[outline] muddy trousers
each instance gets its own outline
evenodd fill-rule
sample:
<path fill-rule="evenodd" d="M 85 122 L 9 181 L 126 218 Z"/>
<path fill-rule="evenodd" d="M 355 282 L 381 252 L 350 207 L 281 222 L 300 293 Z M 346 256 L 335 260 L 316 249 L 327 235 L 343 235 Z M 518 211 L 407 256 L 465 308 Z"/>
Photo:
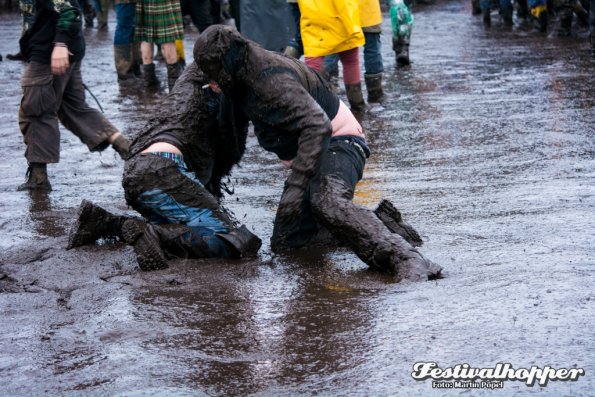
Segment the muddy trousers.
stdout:
<path fill-rule="evenodd" d="M 127 202 L 152 224 L 160 226 L 162 236 L 167 235 L 162 247 L 171 255 L 195 258 L 220 257 L 231 257 L 230 250 L 223 240 L 215 235 L 219 233 L 228 233 L 234 229 L 234 223 L 226 212 L 219 205 L 215 197 L 208 192 L 196 177 L 194 173 L 189 171 L 181 156 L 169 153 L 140 153 L 125 163 L 123 185 Z"/>
<path fill-rule="evenodd" d="M 29 163 L 55 163 L 59 162 L 60 142 L 60 135 L 58 120 L 69 130 L 75 134 L 92 151 L 101 151 L 109 145 L 106 138 L 119 131 L 101 113 L 87 104 L 81 75 L 80 62 L 74 62 L 64 75 L 56 76 L 52 74 L 50 65 L 36 62 L 31 62 L 26 65 L 22 78 L 23 95 L 19 111 L 19 126 L 24 138 L 26 146 L 25 156 Z"/>
<path fill-rule="evenodd" d="M 366 158 L 370 153 L 364 140 L 357 137 L 347 136 L 331 137 L 326 144 L 328 145 L 322 156 L 320 166 L 307 187 L 301 207 L 301 216 L 290 223 L 283 223 L 275 218 L 273 234 L 271 238 L 271 247 L 273 251 L 280 251 L 314 245 L 326 245 L 336 243 L 338 238 L 343 243 L 340 234 L 330 238 L 328 231 L 313 212 L 313 200 L 316 195 L 321 192 L 321 185 L 325 177 L 332 177 L 343 181 L 346 187 L 345 195 L 349 201 L 353 196 L 356 185 L 362 177 Z"/>

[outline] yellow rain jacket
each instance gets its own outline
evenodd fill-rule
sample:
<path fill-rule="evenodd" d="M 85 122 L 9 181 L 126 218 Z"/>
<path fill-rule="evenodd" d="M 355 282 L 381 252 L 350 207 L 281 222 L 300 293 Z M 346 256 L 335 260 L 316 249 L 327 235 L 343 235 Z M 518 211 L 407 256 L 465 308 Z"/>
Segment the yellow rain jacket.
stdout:
<path fill-rule="evenodd" d="M 363 45 L 365 41 L 361 26 L 358 5 L 358 0 L 298 0 L 301 16 L 300 26 L 305 56 L 310 57 L 324 56 L 348 50 Z"/>
<path fill-rule="evenodd" d="M 380 25 L 382 21 L 382 14 L 379 0 L 359 0 L 359 8 L 361 23 L 362 28 Z"/>

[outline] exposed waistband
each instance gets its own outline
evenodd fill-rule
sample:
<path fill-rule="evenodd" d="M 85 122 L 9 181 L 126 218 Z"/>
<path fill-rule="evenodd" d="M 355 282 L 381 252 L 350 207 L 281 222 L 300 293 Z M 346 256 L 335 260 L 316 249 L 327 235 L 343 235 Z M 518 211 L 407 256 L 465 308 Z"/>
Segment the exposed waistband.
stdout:
<path fill-rule="evenodd" d="M 180 166 L 187 168 L 182 155 L 180 154 L 173 153 L 167 152 L 145 152 L 146 154 L 150 154 L 155 155 L 161 157 L 167 158 L 175 162 Z"/>
<path fill-rule="evenodd" d="M 338 136 L 331 137 L 331 141 L 342 141 L 350 144 L 357 148 L 360 152 L 366 159 L 370 157 L 371 152 L 365 140 L 359 136 L 351 135 L 340 135 Z"/>

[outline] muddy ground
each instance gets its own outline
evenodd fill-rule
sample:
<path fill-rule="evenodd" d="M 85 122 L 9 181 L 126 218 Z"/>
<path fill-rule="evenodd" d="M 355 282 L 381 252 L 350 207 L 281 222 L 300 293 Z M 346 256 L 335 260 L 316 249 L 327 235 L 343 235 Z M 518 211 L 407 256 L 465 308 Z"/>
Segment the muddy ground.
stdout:
<path fill-rule="evenodd" d="M 26 164 L 17 119 L 22 63 L 6 61 L 0 63 L 0 231 L 0 396 L 162 396 L 233 395 L 278 396 L 311 395 L 388 396 L 437 395 L 507 395 L 592 396 L 595 389 L 594 253 L 595 249 L 595 61 L 590 57 L 585 28 L 576 26 L 577 37 L 563 39 L 533 32 L 529 25 L 515 19 L 515 28 L 503 28 L 495 13 L 492 29 L 484 30 L 480 18 L 471 15 L 470 3 L 457 0 L 416 8 L 410 68 L 397 69 L 390 47 L 389 20 L 384 20 L 385 89 L 391 96 L 383 106 L 371 107 L 365 126 L 373 153 L 355 199 L 371 209 L 383 197 L 391 199 L 426 239 L 422 252 L 445 268 L 445 278 L 433 282 L 396 284 L 390 276 L 371 271 L 349 250 L 308 251 L 286 256 L 271 255 L 268 242 L 285 172 L 272 156 L 261 151 L 252 135 L 243 165 L 233 172 L 236 193 L 224 202 L 265 241 L 257 261 L 173 260 L 167 270 L 149 273 L 139 272 L 131 249 L 120 243 L 107 243 L 66 251 L 67 233 L 82 197 L 117 212 L 128 213 L 120 183 L 123 163 L 112 149 L 94 155 L 63 129 L 60 163 L 48 167 L 54 189 L 48 196 L 14 191 L 24 179 Z M 111 40 L 115 23 L 112 17 L 109 33 L 87 30 L 88 54 L 83 63 L 83 77 L 111 120 L 126 133 L 142 125 L 162 96 L 118 91 L 113 65 Z M 434 389 L 431 380 L 417 381 L 410 376 L 415 362 L 437 362 L 442 369 L 464 363 L 490 369 L 498 363 L 511 363 L 513 367 L 583 368 L 586 374 L 574 382 L 551 381 L 546 387 L 529 387 L 518 381 L 504 381 L 502 389 Z M 0 54 L 16 52 L 19 32 L 18 14 L 0 14 Z M 189 58 L 196 33 L 189 33 L 185 43 Z M 165 87 L 165 65 L 156 67 Z"/>

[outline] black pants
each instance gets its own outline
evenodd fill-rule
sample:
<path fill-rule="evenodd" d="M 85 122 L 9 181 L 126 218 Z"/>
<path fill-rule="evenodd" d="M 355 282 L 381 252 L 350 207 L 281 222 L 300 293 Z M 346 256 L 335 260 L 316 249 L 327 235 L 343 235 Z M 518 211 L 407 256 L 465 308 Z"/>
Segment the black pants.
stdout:
<path fill-rule="evenodd" d="M 314 244 L 328 244 L 333 241 L 326 229 L 322 226 L 312 207 L 313 201 L 321 192 L 322 184 L 326 178 L 335 178 L 342 181 L 345 187 L 344 198 L 352 200 L 356 185 L 362 177 L 366 159 L 370 152 L 364 140 L 353 136 L 339 136 L 330 138 L 328 142 L 328 147 L 322 156 L 320 165 L 316 173 L 310 182 L 304 196 L 300 217 L 289 224 L 282 223 L 275 218 L 273 234 L 271 240 L 271 246 L 273 250 L 292 249 Z"/>

